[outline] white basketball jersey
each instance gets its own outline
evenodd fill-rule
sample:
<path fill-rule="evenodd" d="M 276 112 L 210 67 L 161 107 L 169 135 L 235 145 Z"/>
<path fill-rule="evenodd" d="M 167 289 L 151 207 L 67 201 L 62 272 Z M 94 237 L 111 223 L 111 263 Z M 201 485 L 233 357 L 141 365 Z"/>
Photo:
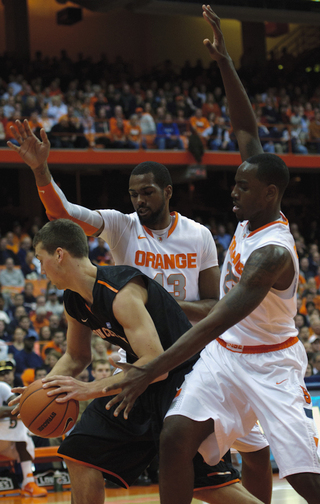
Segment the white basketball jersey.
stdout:
<path fill-rule="evenodd" d="M 235 345 L 269 345 L 282 343 L 289 338 L 298 335 L 293 318 L 296 314 L 297 309 L 296 302 L 296 293 L 299 270 L 299 265 L 293 237 L 290 232 L 287 220 L 282 213 L 280 219 L 250 233 L 247 221 L 239 223 L 230 245 L 222 268 L 220 284 L 220 299 L 240 280 L 242 271 L 248 259 L 252 252 L 267 245 L 277 245 L 285 248 L 290 252 L 294 266 L 295 273 L 292 283 L 288 289 L 281 291 L 272 288 L 259 306 L 247 317 L 223 333 L 221 337 L 225 342 Z"/>
<path fill-rule="evenodd" d="M 136 213 L 124 214 L 115 210 L 99 210 L 104 222 L 104 229 L 100 236 L 108 243 L 116 264 L 134 266 L 149 277 L 157 281 L 177 300 L 195 301 L 200 299 L 198 282 L 199 272 L 218 265 L 217 251 L 212 235 L 206 227 L 175 212 L 171 214 L 172 224 L 165 230 L 153 231 L 141 224 Z"/>
<path fill-rule="evenodd" d="M 34 458 L 34 444 L 31 437 L 28 433 L 28 429 L 23 423 L 23 422 L 15 417 L 5 417 L 0 419 L 0 440 L 7 441 L 11 441 L 18 442 L 25 441 L 27 450 L 32 458 Z M 7 406 L 10 397 L 14 395 L 11 391 L 10 386 L 5 382 L 0 382 L 0 406 Z"/>

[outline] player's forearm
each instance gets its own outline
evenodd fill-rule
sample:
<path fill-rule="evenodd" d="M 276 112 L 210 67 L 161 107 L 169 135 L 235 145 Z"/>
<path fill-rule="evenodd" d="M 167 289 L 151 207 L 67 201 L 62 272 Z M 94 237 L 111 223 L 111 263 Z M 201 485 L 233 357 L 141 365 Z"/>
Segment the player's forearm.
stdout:
<path fill-rule="evenodd" d="M 58 361 L 47 376 L 59 375 L 76 377 L 90 364 L 90 360 L 84 358 L 72 357 L 67 351 Z"/>
<path fill-rule="evenodd" d="M 80 225 L 88 237 L 99 233 L 103 225 L 103 221 L 101 215 L 97 212 L 69 202 L 62 191 L 53 180 L 47 165 L 34 170 L 39 196 L 46 210 L 47 215 L 50 220 L 65 218 L 73 221 Z"/>
<path fill-rule="evenodd" d="M 36 168 L 32 170 L 34 174 L 37 187 L 40 187 L 45 186 L 49 184 L 51 180 L 51 175 L 47 162 L 41 164 Z"/>
<path fill-rule="evenodd" d="M 197 322 L 201 320 L 207 316 L 212 308 L 213 308 L 218 301 L 218 299 L 202 299 L 202 300 L 190 302 L 191 301 L 178 301 L 180 306 L 189 320 L 193 322 Z"/>
<path fill-rule="evenodd" d="M 222 78 L 228 103 L 232 126 L 237 139 L 240 132 L 246 132 L 251 138 L 250 145 L 247 145 L 247 152 L 243 153 L 240 146 L 240 152 L 243 159 L 263 151 L 261 145 L 258 134 L 257 125 L 252 106 L 245 89 L 237 73 L 233 63 L 230 57 L 220 59 L 218 63 Z"/>

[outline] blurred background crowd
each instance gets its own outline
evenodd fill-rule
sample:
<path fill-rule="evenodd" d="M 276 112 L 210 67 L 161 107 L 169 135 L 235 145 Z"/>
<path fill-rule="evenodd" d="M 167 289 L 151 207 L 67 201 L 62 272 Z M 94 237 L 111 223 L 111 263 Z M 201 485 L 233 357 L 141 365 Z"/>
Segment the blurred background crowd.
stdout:
<path fill-rule="evenodd" d="M 194 66 L 187 60 L 181 69 L 168 60 L 145 75 L 136 77 L 129 63 L 118 57 L 110 64 L 104 54 L 97 63 L 79 53 L 78 61 L 73 61 L 63 49 L 59 58 L 45 58 L 39 50 L 30 64 L 22 66 L 4 55 L 0 59 L 1 71 L 0 84 L 0 146 L 5 147 L 7 140 L 14 141 L 10 129 L 16 119 L 27 119 L 33 132 L 38 135 L 41 127 L 45 129 L 54 148 L 149 149 L 190 149 L 199 163 L 204 150 L 237 151 L 238 147 L 232 130 L 227 103 L 219 72 L 214 62 L 205 69 L 200 58 Z M 256 117 L 260 138 L 265 152 L 307 154 L 320 152 L 320 88 L 316 73 L 296 72 L 294 57 L 284 50 L 277 60 L 272 54 L 263 66 L 243 59 L 239 74 L 246 86 Z"/>

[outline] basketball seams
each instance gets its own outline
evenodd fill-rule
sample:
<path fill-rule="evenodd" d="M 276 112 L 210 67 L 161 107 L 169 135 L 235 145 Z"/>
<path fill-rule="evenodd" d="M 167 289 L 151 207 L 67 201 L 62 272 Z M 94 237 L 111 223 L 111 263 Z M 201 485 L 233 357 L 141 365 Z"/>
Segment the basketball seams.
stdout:
<path fill-rule="evenodd" d="M 42 389 L 42 386 L 41 386 L 30 393 L 30 390 L 29 392 L 24 399 L 25 400 L 22 400 L 23 398 L 24 393 L 23 393 L 21 398 L 20 401 L 20 408 L 21 408 L 25 401 L 30 397 L 37 392 Z M 25 391 L 24 391 L 25 393 L 27 389 L 25 389 Z"/>
<path fill-rule="evenodd" d="M 20 399 L 20 415 L 21 419 L 28 429 L 35 435 L 46 438 L 62 436 L 67 432 L 75 425 L 79 412 L 79 404 L 77 400 L 72 399 L 64 403 L 56 403 L 57 397 L 65 397 L 66 393 L 61 392 L 54 396 L 47 396 L 48 389 L 44 389 L 40 380 L 33 383 L 25 389 Z M 30 397 L 32 402 L 26 400 Z M 50 389 L 55 389 L 58 387 L 53 387 Z"/>
<path fill-rule="evenodd" d="M 53 433 L 57 430 L 64 421 L 67 416 L 68 410 L 69 410 L 71 401 L 75 402 L 72 399 L 67 402 L 67 407 L 64 413 L 63 417 L 59 423 L 50 433 L 46 434 L 46 437 L 51 437 Z M 65 427 L 62 433 L 60 433 L 58 437 L 64 434 L 67 426 L 71 423 L 69 422 L 68 422 Z M 75 424 L 76 420 L 75 418 L 75 421 L 70 415 L 71 421 L 73 421 Z M 78 417 L 78 414 L 77 415 Z"/>
<path fill-rule="evenodd" d="M 37 415 L 31 422 L 27 427 L 30 428 L 32 425 L 46 409 L 51 406 L 51 404 L 55 401 L 58 396 L 56 396 L 47 404 L 46 405 Z M 32 395 L 31 393 L 29 397 L 32 397 Z"/>

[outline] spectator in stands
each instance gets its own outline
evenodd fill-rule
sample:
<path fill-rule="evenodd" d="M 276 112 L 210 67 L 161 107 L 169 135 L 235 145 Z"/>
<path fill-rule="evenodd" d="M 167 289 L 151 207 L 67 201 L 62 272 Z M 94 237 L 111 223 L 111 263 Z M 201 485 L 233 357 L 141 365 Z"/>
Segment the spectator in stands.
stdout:
<path fill-rule="evenodd" d="M 137 107 L 135 111 L 138 117 L 138 122 L 141 129 L 142 136 L 143 135 L 155 135 L 156 133 L 156 125 L 153 117 L 149 110 L 148 112 L 147 110 L 147 106 L 145 104 L 145 110 L 141 107 Z"/>
<path fill-rule="evenodd" d="M 20 323 L 21 316 L 22 317 L 26 316 L 29 318 L 25 308 L 24 306 L 17 306 L 14 311 L 14 316 L 12 317 L 11 318 L 10 324 L 8 326 L 8 331 L 11 335 L 14 330 Z"/>
<path fill-rule="evenodd" d="M 48 294 L 48 299 L 45 305 L 45 309 L 47 310 L 47 314 L 50 316 L 51 314 L 55 314 L 59 316 L 60 317 L 64 310 L 64 309 L 63 305 L 59 302 L 56 289 L 49 289 Z M 48 326 L 49 324 L 49 319 L 48 321 Z"/>
<path fill-rule="evenodd" d="M 315 113 L 314 121 L 311 122 L 309 126 L 309 140 L 311 147 L 315 148 L 316 152 L 320 154 L 320 112 L 318 109 Z"/>
<path fill-rule="evenodd" d="M 92 360 L 92 366 L 91 373 L 94 379 L 95 380 L 99 380 L 103 378 L 106 378 L 112 375 L 112 371 L 110 362 L 106 359 L 100 359 L 96 360 Z"/>
<path fill-rule="evenodd" d="M 13 258 L 8 257 L 5 262 L 5 269 L 1 270 L 0 275 L 0 283 L 2 288 L 7 287 L 24 287 L 25 281 L 23 274 L 20 267 L 15 267 Z"/>
<path fill-rule="evenodd" d="M 94 121 L 95 135 L 95 143 L 96 147 L 109 148 L 111 143 L 110 136 L 110 132 L 109 123 L 107 119 L 107 114 L 105 108 L 100 108 L 97 116 Z"/>
<path fill-rule="evenodd" d="M 49 326 L 44 326 L 40 329 L 39 334 L 39 338 L 40 342 L 42 342 L 51 340 L 51 332 Z"/>
<path fill-rule="evenodd" d="M 39 366 L 41 367 L 36 367 L 34 371 L 34 379 L 36 380 L 44 378 L 48 373 L 47 374 L 47 370 L 45 366 Z"/>
<path fill-rule="evenodd" d="M 46 306 L 39 306 L 41 307 L 37 307 L 34 314 L 30 316 L 30 320 L 32 323 L 34 328 L 39 335 L 39 333 L 40 329 L 44 326 L 49 326 L 49 319 L 47 316 L 47 311 L 48 313 Z"/>
<path fill-rule="evenodd" d="M 108 360 L 108 350 L 111 351 L 111 345 L 105 340 L 97 336 L 98 337 L 92 338 L 91 344 L 92 352 L 92 360 Z"/>
<path fill-rule="evenodd" d="M 11 295 L 9 306 L 6 311 L 7 314 L 12 321 L 15 318 L 16 314 L 16 308 L 20 306 L 24 306 L 24 297 L 22 293 L 15 293 L 12 297 Z M 23 312 L 26 313 L 26 312 L 27 311 Z"/>
<path fill-rule="evenodd" d="M 132 114 L 127 124 L 126 134 L 127 138 L 127 148 L 132 149 L 146 148 L 146 143 L 142 135 L 141 129 L 139 124 L 138 115 L 136 114 Z"/>
<path fill-rule="evenodd" d="M 305 144 L 307 140 L 307 134 L 303 131 L 301 118 L 298 114 L 297 116 L 291 116 L 290 120 L 291 124 L 291 139 L 292 149 L 293 153 L 302 154 L 308 154 L 308 150 Z"/>
<path fill-rule="evenodd" d="M 19 244 L 19 249 L 17 255 L 20 265 L 23 266 L 25 262 L 26 259 L 26 255 L 28 251 L 32 250 L 32 241 L 31 237 L 28 235 L 22 238 Z"/>
<path fill-rule="evenodd" d="M 1 237 L 0 240 L 0 265 L 5 265 L 5 261 L 9 258 L 13 259 L 13 260 L 16 265 L 20 263 L 19 262 L 16 255 L 12 250 L 7 247 L 8 242 L 6 237 Z"/>
<path fill-rule="evenodd" d="M 307 281 L 310 279 L 308 278 L 314 277 L 313 272 L 310 268 L 309 260 L 308 257 L 302 257 L 300 260 L 300 275 Z"/>
<path fill-rule="evenodd" d="M 158 146 L 159 150 L 170 149 L 183 149 L 183 143 L 181 139 L 179 134 L 179 130 L 177 124 L 173 120 L 171 113 L 166 113 L 163 122 L 159 122 L 157 125 L 157 136 L 155 140 L 156 145 Z"/>
<path fill-rule="evenodd" d="M 14 359 L 12 358 L 13 359 L 8 359 L 5 361 L 1 361 L 0 364 L 0 381 L 3 381 L 7 383 L 10 387 L 11 388 L 24 386 L 23 385 L 21 378 L 16 374 L 16 364 Z"/>
<path fill-rule="evenodd" d="M 320 336 L 316 334 L 312 334 L 309 339 L 309 343 L 311 343 L 312 352 L 317 353 L 319 353 L 320 351 Z M 319 320 L 319 324 L 320 326 L 320 322 Z"/>
<path fill-rule="evenodd" d="M 57 329 L 61 329 L 60 325 L 61 319 L 61 317 L 56 314 L 51 314 L 53 315 L 49 316 L 49 326 L 52 336 L 56 331 Z"/>
<path fill-rule="evenodd" d="M 235 151 L 236 147 L 235 141 L 231 137 L 228 128 L 226 124 L 223 116 L 217 118 L 216 122 L 217 123 L 205 130 L 202 134 L 207 140 L 208 149 L 212 150 Z"/>
<path fill-rule="evenodd" d="M 52 119 L 53 123 L 53 126 L 57 124 L 62 116 L 67 114 L 68 109 L 66 104 L 62 102 L 61 96 L 57 95 L 56 96 L 52 96 L 51 101 L 51 105 L 48 106 L 47 112 L 48 118 Z"/>
<path fill-rule="evenodd" d="M 60 357 L 64 352 L 62 346 L 63 342 L 66 340 L 66 336 L 64 331 L 58 329 L 52 334 L 52 339 L 45 344 L 42 349 L 41 352 L 42 359 L 45 360 L 45 358 L 46 352 L 49 348 L 54 350 L 60 354 Z"/>
<path fill-rule="evenodd" d="M 33 368 L 39 367 L 43 365 L 43 361 L 41 357 L 34 351 L 34 347 L 36 339 L 34 336 L 30 336 L 26 335 L 24 338 L 24 348 L 15 354 L 17 355 L 14 356 L 16 363 L 16 369 L 17 373 L 21 375 L 25 369 L 29 368 Z"/>
<path fill-rule="evenodd" d="M 115 122 L 116 123 L 110 123 L 110 131 L 111 147 L 118 149 L 124 149 L 128 147 L 128 139 L 127 134 L 128 130 L 127 125 L 127 121 L 124 121 L 122 118 L 118 117 Z"/>
<path fill-rule="evenodd" d="M 36 280 L 39 276 L 36 265 L 35 264 L 35 255 L 33 250 L 28 250 L 26 254 L 24 263 L 21 265 L 21 269 L 23 274 L 26 279 L 32 280 Z"/>
<path fill-rule="evenodd" d="M 18 352 L 22 351 L 24 348 L 24 338 L 26 335 L 26 331 L 22 328 L 19 325 L 14 331 L 12 337 L 12 343 L 9 348 L 9 355 L 13 357 L 15 359 Z"/>
<path fill-rule="evenodd" d="M 47 369 L 48 374 L 62 356 L 63 355 L 59 352 L 58 352 L 52 348 L 47 348 L 45 363 Z"/>
<path fill-rule="evenodd" d="M 210 124 L 207 118 L 203 113 L 201 108 L 196 109 L 196 110 L 194 115 L 189 118 L 191 119 L 189 119 L 192 130 L 203 140 L 204 144 L 206 143 L 206 138 L 202 137 L 202 133 L 210 127 Z"/>
<path fill-rule="evenodd" d="M 113 261 L 110 249 L 104 240 L 98 237 L 97 242 L 98 240 L 98 245 L 92 249 L 91 249 L 89 253 L 89 257 L 92 262 L 97 265 L 109 265 L 113 264 Z"/>
<path fill-rule="evenodd" d="M 222 224 L 218 224 L 217 229 L 217 233 L 218 234 L 214 235 L 214 239 L 219 242 L 222 246 L 224 250 L 227 250 L 231 241 L 232 236 L 228 233 L 227 233 L 225 225 L 221 223 Z"/>
<path fill-rule="evenodd" d="M 28 337 L 33 337 L 37 340 L 39 339 L 39 335 L 32 325 L 31 321 L 28 315 L 26 314 L 19 317 L 19 322 L 18 326 L 24 329 Z"/>

